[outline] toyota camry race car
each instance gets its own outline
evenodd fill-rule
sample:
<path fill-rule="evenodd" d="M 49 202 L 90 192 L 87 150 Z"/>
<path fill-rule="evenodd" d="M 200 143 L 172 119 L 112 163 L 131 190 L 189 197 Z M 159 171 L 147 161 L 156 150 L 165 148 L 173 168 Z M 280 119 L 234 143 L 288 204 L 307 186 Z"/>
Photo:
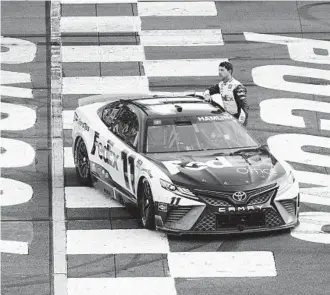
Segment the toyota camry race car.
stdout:
<path fill-rule="evenodd" d="M 133 203 L 138 208 L 144 227 L 148 229 L 157 229 L 176 234 L 189 234 L 210 233 L 221 234 L 275 230 L 293 227 L 297 224 L 299 211 L 299 188 L 290 165 L 274 157 L 266 146 L 261 146 L 236 119 L 219 106 L 214 106 L 204 101 L 202 97 L 195 95 L 154 96 L 148 95 L 139 97 L 99 96 L 87 98 L 75 111 L 73 126 L 73 154 L 78 178 L 83 185 L 93 185 L 107 195 L 125 205 Z"/>

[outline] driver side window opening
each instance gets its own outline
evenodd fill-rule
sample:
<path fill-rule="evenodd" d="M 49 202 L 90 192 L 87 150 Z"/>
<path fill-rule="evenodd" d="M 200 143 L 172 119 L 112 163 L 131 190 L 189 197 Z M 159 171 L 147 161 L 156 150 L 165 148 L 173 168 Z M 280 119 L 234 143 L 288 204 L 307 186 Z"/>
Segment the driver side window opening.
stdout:
<path fill-rule="evenodd" d="M 104 109 L 102 113 L 102 120 L 108 128 L 112 126 L 110 125 L 113 123 L 116 116 L 118 112 L 121 108 L 123 104 L 121 103 L 115 103 L 117 104 L 112 104 L 108 106 L 105 108 Z"/>
<path fill-rule="evenodd" d="M 139 136 L 139 124 L 137 115 L 130 109 L 128 107 L 124 107 L 123 110 L 118 116 L 112 128 L 112 132 L 119 137 L 125 142 L 129 145 L 135 148 L 137 147 Z"/>

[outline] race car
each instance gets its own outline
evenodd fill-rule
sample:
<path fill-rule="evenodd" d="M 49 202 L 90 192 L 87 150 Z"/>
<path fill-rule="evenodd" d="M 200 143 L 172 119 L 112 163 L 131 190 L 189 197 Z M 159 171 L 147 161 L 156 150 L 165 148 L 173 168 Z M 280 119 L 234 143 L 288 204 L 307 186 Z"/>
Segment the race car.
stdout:
<path fill-rule="evenodd" d="M 144 228 L 152 230 L 156 229 L 172 234 L 228 234 L 277 230 L 294 227 L 298 223 L 299 207 L 299 187 L 290 164 L 277 158 L 270 152 L 268 147 L 257 142 L 240 122 L 219 106 L 214 106 L 204 101 L 203 97 L 195 94 L 179 95 L 103 96 L 91 97 L 81 101 L 79 107 L 75 110 L 72 135 L 73 139 L 73 153 L 77 176 L 81 184 L 94 186 L 110 197 L 125 205 L 134 205 L 138 209 Z"/>

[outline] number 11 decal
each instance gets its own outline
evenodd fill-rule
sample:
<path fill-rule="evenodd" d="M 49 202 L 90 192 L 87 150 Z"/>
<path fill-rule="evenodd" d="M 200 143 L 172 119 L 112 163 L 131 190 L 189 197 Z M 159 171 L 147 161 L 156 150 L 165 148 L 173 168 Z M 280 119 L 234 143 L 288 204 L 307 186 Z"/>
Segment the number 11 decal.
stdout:
<path fill-rule="evenodd" d="M 130 186 L 128 174 L 130 174 L 130 178 L 131 186 L 133 193 L 135 193 L 135 164 L 134 166 L 135 157 L 131 155 L 132 156 L 127 157 L 127 152 L 125 151 L 124 150 L 121 154 L 123 162 L 123 167 L 125 183 L 127 188 L 130 189 Z M 128 171 L 129 168 L 129 173 Z"/>

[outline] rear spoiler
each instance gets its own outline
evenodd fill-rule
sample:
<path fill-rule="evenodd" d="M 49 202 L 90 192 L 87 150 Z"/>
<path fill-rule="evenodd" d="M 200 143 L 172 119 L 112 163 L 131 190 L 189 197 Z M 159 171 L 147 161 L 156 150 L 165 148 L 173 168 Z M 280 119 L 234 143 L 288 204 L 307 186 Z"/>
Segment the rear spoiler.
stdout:
<path fill-rule="evenodd" d="M 173 97 L 180 96 L 199 97 L 203 98 L 203 92 L 187 91 L 183 92 L 151 92 L 143 94 L 111 94 L 95 95 L 82 98 L 78 100 L 78 102 L 79 106 L 90 105 L 88 104 L 107 102 L 111 102 L 119 100 L 126 100 L 144 98 L 148 98 Z"/>

